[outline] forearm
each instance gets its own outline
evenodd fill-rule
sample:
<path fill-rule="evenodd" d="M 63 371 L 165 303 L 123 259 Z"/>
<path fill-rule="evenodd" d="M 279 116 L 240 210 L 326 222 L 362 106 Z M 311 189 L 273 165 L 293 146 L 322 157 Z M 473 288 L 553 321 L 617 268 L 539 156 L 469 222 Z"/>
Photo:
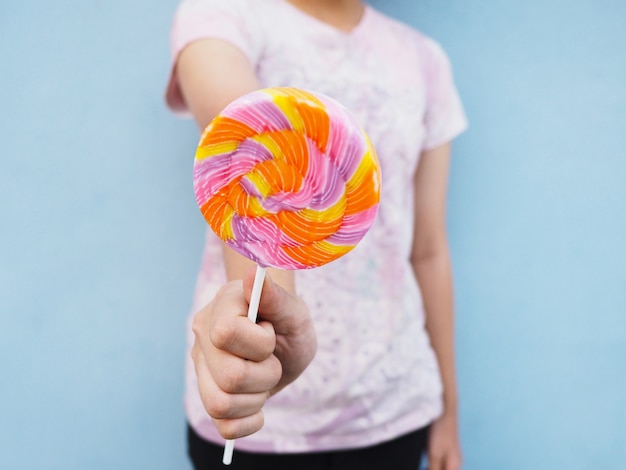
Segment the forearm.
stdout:
<path fill-rule="evenodd" d="M 227 42 L 216 39 L 204 39 L 192 43 L 182 51 L 177 63 L 176 72 L 184 98 L 201 130 L 228 104 L 235 99 L 260 87 L 252 65 L 239 49 Z M 224 245 L 223 251 L 227 280 L 243 279 L 246 272 L 254 263 Z M 270 273 L 274 281 L 290 293 L 295 293 L 294 276 L 292 272 L 270 269 Z"/>
<path fill-rule="evenodd" d="M 243 279 L 246 273 L 252 266 L 256 266 L 256 263 L 246 258 L 227 246 L 223 244 L 223 254 L 227 279 L 230 281 L 232 280 Z M 295 277 L 293 271 L 291 271 L 269 268 L 268 271 L 271 276 L 273 281 L 292 294 L 296 294 L 295 287 Z"/>
<path fill-rule="evenodd" d="M 444 413 L 456 415 L 458 405 L 454 350 L 454 321 L 452 275 L 449 251 L 446 246 L 426 256 L 413 260 L 413 265 L 421 290 L 426 313 L 426 328 L 428 333 L 439 364 L 444 390 Z"/>

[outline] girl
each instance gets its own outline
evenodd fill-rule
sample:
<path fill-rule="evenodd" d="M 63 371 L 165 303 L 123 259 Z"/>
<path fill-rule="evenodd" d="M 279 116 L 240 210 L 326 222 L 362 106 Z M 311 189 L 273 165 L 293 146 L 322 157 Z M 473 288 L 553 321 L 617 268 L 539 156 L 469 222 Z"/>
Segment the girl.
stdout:
<path fill-rule="evenodd" d="M 208 233 L 194 301 L 185 397 L 190 457 L 197 468 L 220 468 L 223 438 L 238 438 L 232 469 L 312 469 L 351 468 L 415 470 L 427 450 L 430 470 L 458 470 L 461 460 L 457 427 L 457 396 L 454 367 L 452 282 L 445 223 L 445 207 L 451 140 L 467 127 L 446 55 L 434 41 L 357 0 L 184 0 L 176 13 L 172 35 L 174 64 L 166 99 L 172 110 L 191 113 L 201 129 L 226 105 L 243 94 L 267 86 L 293 86 L 320 92 L 338 100 L 354 113 L 371 138 L 381 161 L 383 182 L 377 222 L 354 251 L 327 266 L 301 272 L 271 271 L 263 290 L 257 325 L 245 318 L 252 283 L 251 262 L 225 247 L 212 233 Z"/>

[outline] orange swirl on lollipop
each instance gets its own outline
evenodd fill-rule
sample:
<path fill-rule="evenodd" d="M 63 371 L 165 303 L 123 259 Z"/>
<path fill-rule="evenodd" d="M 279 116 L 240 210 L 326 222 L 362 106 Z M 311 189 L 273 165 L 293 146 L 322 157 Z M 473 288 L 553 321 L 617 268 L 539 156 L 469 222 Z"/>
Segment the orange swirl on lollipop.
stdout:
<path fill-rule="evenodd" d="M 380 198 L 380 171 L 377 156 L 367 136 L 349 112 L 340 104 L 326 96 L 292 88 L 270 88 L 245 95 L 227 106 L 205 129 L 197 149 L 194 167 L 194 186 L 197 201 L 206 220 L 216 234 L 235 250 L 264 267 L 270 266 L 285 269 L 308 269 L 328 263 L 353 249 L 373 223 Z"/>

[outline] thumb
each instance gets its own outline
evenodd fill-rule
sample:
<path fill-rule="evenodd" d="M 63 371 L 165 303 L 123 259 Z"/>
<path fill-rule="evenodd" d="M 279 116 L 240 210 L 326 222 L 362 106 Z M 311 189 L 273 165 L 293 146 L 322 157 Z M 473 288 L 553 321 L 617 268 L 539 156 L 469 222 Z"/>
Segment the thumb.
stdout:
<path fill-rule="evenodd" d="M 269 272 L 266 272 L 263 282 L 258 311 L 258 315 L 264 320 L 268 321 L 275 325 L 293 321 L 293 314 L 301 310 L 301 300 L 296 296 L 287 291 L 273 280 Z M 246 300 L 250 303 L 257 270 L 252 266 L 245 274 L 243 279 L 244 293 Z"/>
<path fill-rule="evenodd" d="M 244 295 L 249 305 L 253 302 L 252 297 L 255 289 L 261 289 L 260 294 L 260 298 L 258 310 L 270 313 L 274 312 L 280 308 L 282 293 L 280 292 L 281 288 L 275 284 L 269 272 L 262 273 L 260 266 L 247 268 L 243 280 Z M 262 286 L 256 286 L 255 284 L 262 281 Z"/>

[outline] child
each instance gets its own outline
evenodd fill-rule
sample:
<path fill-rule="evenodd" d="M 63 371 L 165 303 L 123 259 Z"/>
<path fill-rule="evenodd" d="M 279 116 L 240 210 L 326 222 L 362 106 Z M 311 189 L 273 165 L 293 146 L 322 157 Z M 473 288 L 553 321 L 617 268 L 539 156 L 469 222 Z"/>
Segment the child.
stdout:
<path fill-rule="evenodd" d="M 212 233 L 208 233 L 194 301 L 193 334 L 189 328 L 190 359 L 187 365 L 185 405 L 189 428 L 189 454 L 196 468 L 220 468 L 223 438 L 238 438 L 232 469 L 310 469 L 350 468 L 416 470 L 424 450 L 428 452 L 430 470 L 460 469 L 453 343 L 453 311 L 451 272 L 445 226 L 445 207 L 451 140 L 467 127 L 446 55 L 434 41 L 357 0 L 183 0 L 176 15 L 172 35 L 174 65 L 166 100 L 174 111 L 190 111 L 201 129 L 227 104 L 247 92 L 269 86 L 291 86 L 321 92 L 341 102 L 354 113 L 371 138 L 381 162 L 383 183 L 378 217 L 369 233 L 351 253 L 323 267 L 297 272 L 270 270 L 264 286 L 257 325 L 245 318 L 252 281 L 252 263 L 223 245 Z"/>

